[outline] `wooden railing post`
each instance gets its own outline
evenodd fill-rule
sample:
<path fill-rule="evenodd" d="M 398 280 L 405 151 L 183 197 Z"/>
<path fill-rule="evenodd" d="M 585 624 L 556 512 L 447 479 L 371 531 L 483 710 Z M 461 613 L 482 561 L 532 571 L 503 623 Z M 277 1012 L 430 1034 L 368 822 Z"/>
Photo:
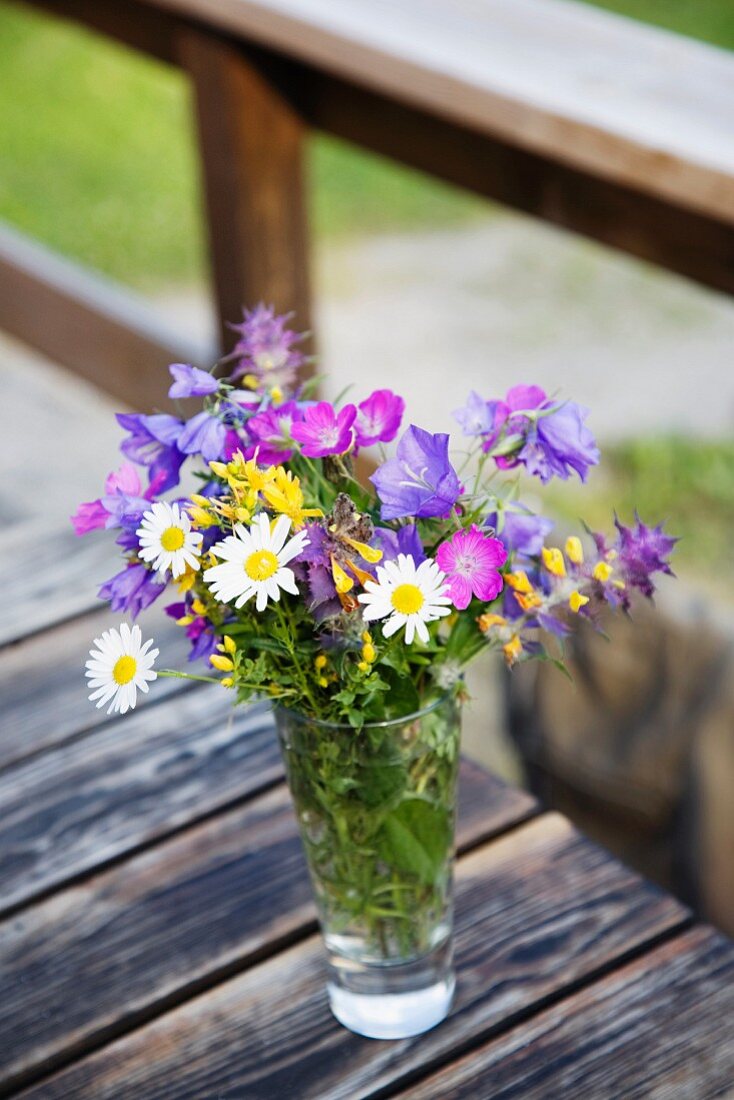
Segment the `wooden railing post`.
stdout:
<path fill-rule="evenodd" d="M 261 301 L 274 305 L 278 312 L 295 311 L 297 328 L 311 330 L 308 234 L 304 166 L 306 124 L 291 99 L 292 77 L 285 62 L 273 60 L 198 30 L 181 30 L 178 48 L 182 66 L 191 78 L 195 99 L 213 279 L 223 352 L 230 350 L 234 338 L 226 323 L 241 320 L 242 308 Z"/>

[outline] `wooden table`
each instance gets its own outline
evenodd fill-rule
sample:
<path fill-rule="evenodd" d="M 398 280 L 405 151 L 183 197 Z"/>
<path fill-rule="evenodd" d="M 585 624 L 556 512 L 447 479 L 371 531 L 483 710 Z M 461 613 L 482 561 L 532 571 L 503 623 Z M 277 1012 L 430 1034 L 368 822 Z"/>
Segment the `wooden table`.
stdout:
<path fill-rule="evenodd" d="M 459 984 L 455 1006 L 446 1023 L 421 1038 L 391 1043 L 358 1038 L 338 1026 L 327 1009 L 322 955 L 306 875 L 268 710 L 262 705 L 233 714 L 226 691 L 163 680 L 135 715 L 108 721 L 86 703 L 82 667 L 90 641 L 113 617 L 93 607 L 94 582 L 109 574 L 109 547 L 65 535 L 41 541 L 22 528 L 3 542 L 0 577 L 7 594 L 20 559 L 30 567 L 31 585 L 15 592 L 0 622 L 0 916 L 0 1094 L 46 1100 L 84 1098 L 128 1100 L 287 1100 L 400 1096 L 427 1098 L 707 1097 L 734 1095 L 734 946 L 712 929 L 696 923 L 683 906 L 612 859 L 556 814 L 547 814 L 525 793 L 507 788 L 467 760 L 462 769 L 456 925 Z M 181 634 L 158 614 L 153 629 L 169 664 L 181 660 Z"/>

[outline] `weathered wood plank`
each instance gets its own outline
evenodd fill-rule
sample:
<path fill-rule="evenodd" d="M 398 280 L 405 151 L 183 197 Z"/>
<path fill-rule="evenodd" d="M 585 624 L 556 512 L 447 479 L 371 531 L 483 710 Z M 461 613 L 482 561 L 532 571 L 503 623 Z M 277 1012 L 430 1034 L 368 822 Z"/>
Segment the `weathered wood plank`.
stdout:
<path fill-rule="evenodd" d="M 703 1100 L 734 1095 L 734 944 L 703 926 L 673 940 L 550 1009 L 400 1095 L 407 1100 L 470 1100 L 491 1095 L 494 1100 L 545 1100 L 549 1097 L 592 1097 L 596 1100 L 685 1098 Z"/>
<path fill-rule="evenodd" d="M 572 167 L 551 156 L 531 152 L 510 142 L 485 135 L 326 74 L 312 72 L 304 82 L 303 108 L 310 122 L 317 127 L 493 200 L 724 291 L 734 294 L 734 220 L 729 222 Z"/>
<path fill-rule="evenodd" d="M 0 228 L 0 327 L 134 407 L 146 409 L 166 405 L 170 380 L 166 367 L 172 362 L 189 362 L 208 367 L 218 357 L 218 351 L 186 339 L 179 330 L 166 323 L 144 299 L 60 257 L 4 225 Z"/>
<path fill-rule="evenodd" d="M 0 769 L 90 730 L 106 722 L 106 711 L 96 709 L 88 700 L 87 682 L 84 676 L 84 665 L 94 638 L 111 625 L 119 622 L 120 616 L 105 608 L 5 648 L 0 655 Z M 154 637 L 161 652 L 157 664 L 161 667 L 186 669 L 189 644 L 181 627 L 177 627 L 158 605 L 154 605 L 140 621 L 145 637 Z M 191 687 L 184 681 L 171 678 L 160 678 L 146 695 L 138 695 L 138 711 Z M 43 669 L 43 690 L 39 691 L 38 672 Z"/>
<path fill-rule="evenodd" d="M 294 817 L 285 784 L 276 789 L 82 883 L 61 892 L 0 925 L 0 1094 L 124 1030 L 217 979 L 315 928 L 315 913 Z M 525 819 L 536 807 L 525 793 L 507 788 L 470 762 L 463 760 L 460 785 L 458 843 L 463 849 Z"/>
<path fill-rule="evenodd" d="M 555 0 L 431 0 L 417 7 L 412 0 L 393 0 L 387 18 L 379 18 L 360 0 L 325 5 L 322 0 L 151 0 L 154 7 L 179 14 L 282 53 L 384 95 L 579 170 L 728 222 L 734 221 L 734 60 L 727 52 L 584 6 Z"/>
<path fill-rule="evenodd" d="M 4 532 L 0 545 L 0 587 L 7 594 L 0 619 L 0 647 L 101 606 L 96 594 L 101 584 L 120 569 L 119 549 L 110 538 L 89 536 L 82 538 L 77 537 L 71 527 L 54 531 L 50 538 L 47 524 L 29 521 Z M 22 582 L 18 572 L 22 564 Z"/>
<path fill-rule="evenodd" d="M 114 721 L 75 741 L 32 758 L 0 774 L 0 912 L 19 905 L 101 865 L 273 783 L 282 773 L 270 712 L 265 706 L 232 709 L 230 693 L 214 686 L 177 695 L 165 703 Z"/>
<path fill-rule="evenodd" d="M 304 174 L 305 125 L 288 86 L 293 72 L 278 59 L 250 56 L 235 45 L 203 33 L 183 29 L 179 39 L 181 61 L 194 86 L 216 301 L 223 349 L 229 352 L 235 339 L 228 324 L 241 320 L 242 308 L 260 301 L 273 304 L 279 312 L 294 311 L 299 330 L 310 329 L 309 259 Z"/>
<path fill-rule="evenodd" d="M 459 979 L 456 1006 L 445 1024 L 418 1039 L 394 1042 L 364 1041 L 336 1025 L 326 1006 L 321 943 L 314 937 L 195 999 L 47 1081 L 27 1094 L 29 1100 L 191 1100 L 219 1096 L 264 1100 L 295 1095 L 301 1100 L 356 1100 L 396 1086 L 412 1074 L 446 1058 L 459 1047 L 508 1028 L 517 1016 L 612 964 L 618 958 L 680 925 L 687 911 L 574 832 L 569 823 L 556 815 L 546 815 L 479 849 L 459 861 L 457 879 L 457 960 Z"/>

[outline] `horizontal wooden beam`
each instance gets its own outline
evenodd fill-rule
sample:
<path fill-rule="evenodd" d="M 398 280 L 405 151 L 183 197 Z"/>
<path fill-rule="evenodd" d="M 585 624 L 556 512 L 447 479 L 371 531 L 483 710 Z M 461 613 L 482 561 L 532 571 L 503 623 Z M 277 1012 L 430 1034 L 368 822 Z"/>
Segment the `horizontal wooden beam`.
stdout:
<path fill-rule="evenodd" d="M 667 198 L 659 198 L 518 147 L 314 70 L 304 70 L 300 84 L 301 105 L 313 126 L 460 187 L 581 234 L 729 294 L 734 294 L 734 222 L 715 213 L 706 216 Z"/>
<path fill-rule="evenodd" d="M 166 405 L 170 378 L 166 369 L 171 362 L 187 362 L 207 367 L 216 360 L 219 350 L 186 338 L 173 326 L 164 322 L 145 300 L 60 257 L 6 227 L 0 225 L 0 328 L 83 376 L 132 407 L 149 409 Z"/>

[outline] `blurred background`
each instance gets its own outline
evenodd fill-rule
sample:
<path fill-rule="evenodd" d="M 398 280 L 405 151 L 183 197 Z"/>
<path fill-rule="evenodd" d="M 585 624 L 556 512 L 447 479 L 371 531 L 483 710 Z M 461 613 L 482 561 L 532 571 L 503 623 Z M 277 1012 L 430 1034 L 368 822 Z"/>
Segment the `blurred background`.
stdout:
<path fill-rule="evenodd" d="M 614 509 L 628 522 L 635 504 L 647 522 L 661 522 L 681 538 L 675 561 L 679 581 L 661 586 L 656 613 L 636 612 L 635 630 L 620 622 L 611 629 L 613 645 L 582 635 L 574 655 L 575 683 L 570 687 L 555 671 L 524 669 L 509 682 L 500 668 L 484 664 L 471 678 L 475 700 L 467 725 L 467 749 L 510 781 L 524 783 L 646 874 L 670 887 L 729 932 L 734 932 L 734 717 L 732 644 L 734 588 L 734 300 L 461 192 L 326 137 L 315 137 L 309 155 L 311 218 L 315 246 L 315 318 L 320 362 L 331 395 L 352 382 L 360 395 L 383 384 L 405 394 L 412 420 L 433 431 L 453 429 L 447 412 L 463 403 L 469 388 L 494 397 L 516 382 L 536 383 L 592 407 L 589 423 L 603 447 L 603 461 L 586 486 L 556 485 L 533 502 L 556 519 L 560 529 L 582 517 L 593 527 L 609 526 Z M 58 251 L 144 293 L 183 332 L 204 340 L 214 334 L 189 88 L 181 73 L 73 26 L 11 4 L 0 2 L 0 220 Z M 110 415 L 120 404 L 19 343 L 0 335 L 3 417 L 0 439 L 0 518 L 5 526 L 38 521 L 62 526 L 79 501 L 97 497 L 104 474 L 118 464 L 118 434 Z M 608 0 L 607 9 L 730 49 L 734 47 L 734 6 L 730 0 Z M 46 457 L 42 487 L 28 477 L 28 432 Z"/>

